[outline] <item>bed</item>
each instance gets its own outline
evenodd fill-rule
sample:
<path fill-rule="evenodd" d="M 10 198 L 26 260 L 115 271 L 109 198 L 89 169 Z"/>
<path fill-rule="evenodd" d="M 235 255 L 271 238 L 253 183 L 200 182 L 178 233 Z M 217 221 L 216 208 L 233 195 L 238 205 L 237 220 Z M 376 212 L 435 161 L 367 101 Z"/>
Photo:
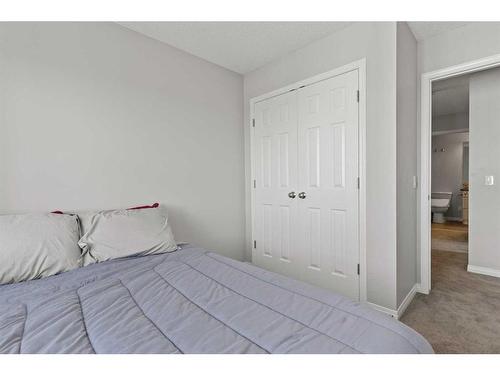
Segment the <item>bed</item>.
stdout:
<path fill-rule="evenodd" d="M 341 296 L 190 245 L 184 245 L 179 250 L 169 253 L 112 260 L 91 265 L 42 279 L 0 286 L 0 353 L 433 353 L 432 347 L 421 335 L 394 319 Z"/>

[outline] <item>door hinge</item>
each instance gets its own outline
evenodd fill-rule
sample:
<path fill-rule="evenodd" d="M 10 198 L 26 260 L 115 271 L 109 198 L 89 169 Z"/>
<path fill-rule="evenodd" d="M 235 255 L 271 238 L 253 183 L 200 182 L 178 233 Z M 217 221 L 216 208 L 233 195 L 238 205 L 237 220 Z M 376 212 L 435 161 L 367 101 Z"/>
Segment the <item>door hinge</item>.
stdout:
<path fill-rule="evenodd" d="M 252 119 L 252 126 L 255 127 L 255 119 Z"/>
<path fill-rule="evenodd" d="M 254 240 L 253 245 L 254 249 L 256 249 L 256 240 Z"/>
<path fill-rule="evenodd" d="M 254 178 L 253 183 L 253 187 L 256 188 L 256 181 Z"/>
<path fill-rule="evenodd" d="M 359 191 L 360 187 L 360 177 L 357 177 L 357 188 Z"/>
<path fill-rule="evenodd" d="M 357 274 L 360 275 L 360 265 L 358 262 L 357 267 Z"/>
<path fill-rule="evenodd" d="M 360 100 L 360 92 L 361 91 L 357 90 L 357 100 L 358 104 Z"/>

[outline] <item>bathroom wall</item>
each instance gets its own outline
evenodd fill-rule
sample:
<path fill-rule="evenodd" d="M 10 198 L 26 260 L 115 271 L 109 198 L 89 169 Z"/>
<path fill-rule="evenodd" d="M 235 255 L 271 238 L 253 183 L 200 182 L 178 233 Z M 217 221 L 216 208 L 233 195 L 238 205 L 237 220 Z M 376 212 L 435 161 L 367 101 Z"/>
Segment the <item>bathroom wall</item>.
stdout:
<path fill-rule="evenodd" d="M 461 130 L 468 129 L 469 125 L 469 117 L 468 113 L 453 113 L 455 114 L 450 114 L 432 117 L 432 127 L 433 133 L 438 132 L 443 132 Z"/>
<path fill-rule="evenodd" d="M 462 213 L 461 209 L 462 205 L 460 191 L 462 187 L 463 161 L 463 143 L 469 141 L 469 132 L 455 133 L 440 135 L 436 135 L 432 137 L 432 191 L 446 192 L 450 191 L 453 193 L 451 207 L 444 216 L 453 219 L 462 217 Z"/>

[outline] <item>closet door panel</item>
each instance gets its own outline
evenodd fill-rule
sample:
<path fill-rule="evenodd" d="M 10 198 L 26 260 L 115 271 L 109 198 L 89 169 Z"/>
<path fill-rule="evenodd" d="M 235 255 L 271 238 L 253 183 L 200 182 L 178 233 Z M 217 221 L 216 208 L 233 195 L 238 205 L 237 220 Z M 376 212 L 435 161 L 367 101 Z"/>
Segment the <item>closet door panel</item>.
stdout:
<path fill-rule="evenodd" d="M 291 92 L 257 103 L 254 108 L 255 119 L 254 140 L 254 167 L 256 184 L 255 189 L 255 234 L 256 246 L 253 251 L 252 262 L 264 268 L 297 278 L 296 229 L 298 225 L 297 218 L 297 198 L 290 198 L 289 193 L 296 191 L 298 182 L 297 159 L 298 146 L 297 141 L 297 92 Z"/>
<path fill-rule="evenodd" d="M 299 232 L 300 277 L 306 281 L 338 292 L 356 299 L 359 299 L 359 280 L 357 269 L 359 260 L 358 217 L 358 108 L 357 97 L 358 81 L 357 70 L 302 88 L 298 92 L 298 121 L 299 193 L 303 192 L 305 197 L 299 200 Z"/>

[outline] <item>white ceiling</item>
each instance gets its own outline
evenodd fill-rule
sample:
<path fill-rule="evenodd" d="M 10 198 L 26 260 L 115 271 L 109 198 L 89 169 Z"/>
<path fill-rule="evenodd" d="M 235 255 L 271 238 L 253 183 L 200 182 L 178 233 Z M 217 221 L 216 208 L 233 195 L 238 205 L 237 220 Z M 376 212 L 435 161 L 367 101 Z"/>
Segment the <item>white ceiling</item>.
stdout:
<path fill-rule="evenodd" d="M 123 26 L 153 38 L 238 73 L 245 74 L 306 45 L 320 39 L 349 25 L 349 22 L 119 22 Z"/>
<path fill-rule="evenodd" d="M 408 22 L 408 24 L 418 42 L 421 41 L 456 28 L 464 26 L 471 22 Z"/>
<path fill-rule="evenodd" d="M 328 35 L 336 32 L 348 26 L 352 22 L 119 22 L 120 25 L 170 45 L 240 74 L 245 74 Z M 410 28 L 418 41 L 420 41 L 468 24 L 470 22 L 407 22 Z"/>
<path fill-rule="evenodd" d="M 454 114 L 459 113 L 468 113 L 469 109 L 469 75 L 464 75 L 439 81 L 433 83 L 432 90 L 432 113 L 433 117 L 437 116 Z"/>

